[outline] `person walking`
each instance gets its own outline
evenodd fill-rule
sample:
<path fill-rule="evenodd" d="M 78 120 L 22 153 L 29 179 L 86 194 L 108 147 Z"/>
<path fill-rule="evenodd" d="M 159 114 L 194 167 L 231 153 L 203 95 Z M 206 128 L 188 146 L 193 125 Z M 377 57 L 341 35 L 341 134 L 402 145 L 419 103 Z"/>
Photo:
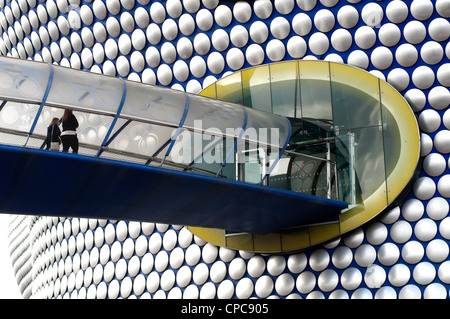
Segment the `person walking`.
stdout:
<path fill-rule="evenodd" d="M 47 130 L 47 137 L 46 141 L 47 145 L 47 149 L 55 151 L 59 151 L 60 150 L 61 138 L 60 140 L 61 131 L 59 127 L 59 119 L 55 117 L 56 118 L 53 118 Z"/>
<path fill-rule="evenodd" d="M 76 154 L 78 153 L 79 145 L 76 129 L 78 128 L 79 124 L 76 118 L 73 114 L 73 110 L 65 110 L 62 119 L 62 126 L 63 130 L 61 134 L 61 139 L 63 146 L 63 152 L 68 152 L 71 147 L 72 153 Z"/>

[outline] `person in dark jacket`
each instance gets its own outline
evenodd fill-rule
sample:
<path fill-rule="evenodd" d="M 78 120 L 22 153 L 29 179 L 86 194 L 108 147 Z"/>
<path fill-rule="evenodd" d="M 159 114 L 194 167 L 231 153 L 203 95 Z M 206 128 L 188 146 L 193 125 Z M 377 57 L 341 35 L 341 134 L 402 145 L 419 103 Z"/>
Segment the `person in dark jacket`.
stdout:
<path fill-rule="evenodd" d="M 55 117 L 56 118 L 53 118 L 47 130 L 47 137 L 46 141 L 47 145 L 47 149 L 49 149 L 54 151 L 58 151 L 60 150 L 61 138 L 60 140 L 61 131 L 59 127 L 59 119 Z"/>
<path fill-rule="evenodd" d="M 62 126 L 63 130 L 61 134 L 61 138 L 63 146 L 63 152 L 68 152 L 71 147 L 73 153 L 77 154 L 79 147 L 78 139 L 76 129 L 78 128 L 79 124 L 76 118 L 73 114 L 73 110 L 65 110 L 62 119 Z"/>

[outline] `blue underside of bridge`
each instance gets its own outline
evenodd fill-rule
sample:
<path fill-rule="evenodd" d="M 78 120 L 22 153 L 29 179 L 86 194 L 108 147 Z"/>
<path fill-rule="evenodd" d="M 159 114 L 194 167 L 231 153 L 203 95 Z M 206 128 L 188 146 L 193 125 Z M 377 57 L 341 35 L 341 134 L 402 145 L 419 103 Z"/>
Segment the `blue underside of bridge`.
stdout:
<path fill-rule="evenodd" d="M 271 233 L 285 228 L 325 221 L 337 221 L 339 212 L 347 207 L 347 203 L 289 191 L 224 179 L 144 165 L 74 154 L 12 146 L 0 145 L 0 212 L 14 214 L 127 220 L 224 229 L 232 231 L 260 233 Z"/>

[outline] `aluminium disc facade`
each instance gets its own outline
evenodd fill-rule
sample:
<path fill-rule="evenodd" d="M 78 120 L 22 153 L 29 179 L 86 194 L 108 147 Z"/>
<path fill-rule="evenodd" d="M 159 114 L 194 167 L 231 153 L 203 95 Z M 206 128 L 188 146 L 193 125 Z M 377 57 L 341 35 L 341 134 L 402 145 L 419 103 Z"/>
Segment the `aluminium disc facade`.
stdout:
<path fill-rule="evenodd" d="M 219 79 L 235 71 L 279 61 L 316 59 L 344 63 L 361 68 L 387 81 L 404 96 L 417 116 L 421 135 L 422 170 L 411 191 L 398 206 L 392 207 L 375 220 L 333 241 L 300 252 L 281 255 L 253 253 L 215 246 L 195 236 L 185 226 L 92 219 L 10 216 L 9 235 L 12 261 L 20 289 L 26 298 L 190 298 L 450 298 L 450 263 L 449 259 L 450 221 L 449 210 L 450 188 L 450 110 L 450 43 L 450 0 L 381 1 L 337 0 L 259 0 L 255 1 L 177 0 L 158 1 L 140 0 L 72 1 L 0 0 L 0 51 L 2 55 L 42 61 L 197 93 Z M 19 115 L 8 119 L 20 121 Z"/>

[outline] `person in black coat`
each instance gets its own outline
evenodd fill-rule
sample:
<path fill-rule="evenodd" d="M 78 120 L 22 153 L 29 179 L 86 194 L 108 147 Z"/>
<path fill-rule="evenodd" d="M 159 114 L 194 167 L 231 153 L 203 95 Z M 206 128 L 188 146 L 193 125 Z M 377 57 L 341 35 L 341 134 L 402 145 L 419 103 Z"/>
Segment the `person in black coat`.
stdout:
<path fill-rule="evenodd" d="M 63 146 L 63 152 L 68 152 L 71 147 L 73 153 L 77 154 L 78 152 L 79 146 L 76 129 L 78 128 L 79 124 L 76 118 L 73 114 L 73 110 L 65 110 L 62 119 L 62 126 L 63 130 L 61 134 L 61 138 Z"/>
<path fill-rule="evenodd" d="M 59 151 L 61 142 L 60 135 L 61 135 L 61 131 L 59 127 L 59 119 L 55 117 L 56 118 L 53 118 L 47 130 L 47 140 L 46 138 L 47 149 L 49 149 L 55 151 Z"/>

